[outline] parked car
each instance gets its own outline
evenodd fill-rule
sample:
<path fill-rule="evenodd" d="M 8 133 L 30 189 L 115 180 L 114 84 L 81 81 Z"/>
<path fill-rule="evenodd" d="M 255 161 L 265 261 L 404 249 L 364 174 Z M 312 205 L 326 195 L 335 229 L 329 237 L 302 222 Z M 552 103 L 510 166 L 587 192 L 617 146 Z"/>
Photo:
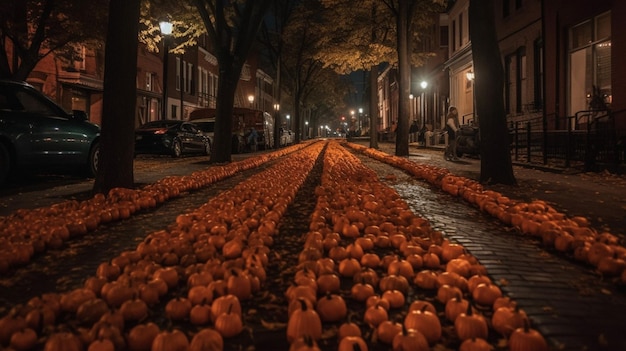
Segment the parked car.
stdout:
<path fill-rule="evenodd" d="M 206 155 L 210 155 L 211 151 L 211 143 L 209 138 L 193 123 L 180 120 L 159 120 L 146 123 L 135 130 L 135 154 L 168 154 L 174 157 L 179 157 L 185 154 L 198 153 Z"/>
<path fill-rule="evenodd" d="M 82 167 L 87 177 L 95 176 L 98 164 L 100 127 L 88 121 L 87 114 L 83 111 L 73 111 L 69 113 L 53 101 L 44 95 L 28 83 L 8 80 L 0 80 L 0 183 L 4 182 L 10 173 L 14 170 L 25 168 L 60 166 Z"/>

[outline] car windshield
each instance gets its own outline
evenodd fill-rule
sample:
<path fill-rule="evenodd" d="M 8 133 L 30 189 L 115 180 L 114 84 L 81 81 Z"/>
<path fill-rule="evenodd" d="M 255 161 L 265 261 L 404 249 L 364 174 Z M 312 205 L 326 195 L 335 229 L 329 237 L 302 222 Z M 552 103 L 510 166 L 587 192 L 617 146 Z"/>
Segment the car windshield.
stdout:
<path fill-rule="evenodd" d="M 163 128 L 170 129 L 170 128 L 178 126 L 181 122 L 177 121 L 152 121 L 154 122 L 149 122 L 139 127 L 139 129 L 154 129 Z"/>

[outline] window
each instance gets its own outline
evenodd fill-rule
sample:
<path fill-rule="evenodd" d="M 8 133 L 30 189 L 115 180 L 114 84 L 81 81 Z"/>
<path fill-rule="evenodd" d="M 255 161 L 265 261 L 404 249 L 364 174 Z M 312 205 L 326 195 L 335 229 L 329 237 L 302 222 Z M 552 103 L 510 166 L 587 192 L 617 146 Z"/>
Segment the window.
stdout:
<path fill-rule="evenodd" d="M 440 28 L 440 46 L 443 47 L 447 47 L 448 45 L 448 34 L 449 30 L 448 26 L 443 26 L 441 27 Z"/>
<path fill-rule="evenodd" d="M 452 37 L 451 38 L 452 48 L 451 48 L 453 53 L 456 49 L 456 21 L 453 21 L 452 24 L 452 29 L 451 33 Z"/>
<path fill-rule="evenodd" d="M 187 63 L 186 77 L 185 88 L 185 92 L 189 94 L 193 94 L 194 93 L 193 88 L 193 64 L 191 63 Z"/>
<path fill-rule="evenodd" d="M 516 112 L 520 113 L 523 112 L 523 104 L 525 104 L 527 100 L 526 97 L 527 84 L 526 63 L 526 51 L 525 47 L 522 47 L 517 50 L 516 61 L 517 74 L 516 81 L 517 81 L 516 88 L 517 93 L 516 96 Z"/>
<path fill-rule="evenodd" d="M 533 57 L 534 65 L 534 96 L 533 94 L 534 102 L 534 109 L 538 110 L 542 109 L 543 103 L 543 86 L 544 74 L 543 51 L 543 44 L 542 37 L 534 41 L 534 59 Z"/>
<path fill-rule="evenodd" d="M 607 12 L 571 27 L 570 29 L 569 52 L 569 114 L 573 115 L 580 111 L 584 111 L 592 109 L 605 109 L 610 107 L 612 100 L 611 71 L 611 13 Z"/>
<path fill-rule="evenodd" d="M 150 72 L 146 72 L 146 74 L 145 89 L 148 91 L 153 91 L 153 83 L 154 75 Z"/>
<path fill-rule="evenodd" d="M 463 46 L 463 15 L 462 12 L 459 16 L 458 24 L 459 30 L 459 48 Z"/>

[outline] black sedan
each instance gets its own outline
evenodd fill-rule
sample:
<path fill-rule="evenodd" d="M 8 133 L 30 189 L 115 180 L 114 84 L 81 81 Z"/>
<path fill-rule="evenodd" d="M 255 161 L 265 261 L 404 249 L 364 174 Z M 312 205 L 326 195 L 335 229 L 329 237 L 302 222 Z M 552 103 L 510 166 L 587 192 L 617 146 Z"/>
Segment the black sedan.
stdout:
<path fill-rule="evenodd" d="M 66 112 L 63 108 L 26 82 L 22 82 L 7 80 L 0 80 L 0 185 L 14 170 L 28 168 L 35 170 L 44 167 L 79 167 L 87 177 L 95 176 L 98 164 L 99 150 L 100 127 L 88 121 L 87 114 L 83 111 Z"/>
<path fill-rule="evenodd" d="M 185 154 L 198 153 L 208 155 L 211 153 L 211 144 L 210 139 L 201 132 L 194 123 L 179 120 L 160 120 L 146 123 L 135 130 L 135 154 L 168 154 L 174 157 L 179 157 Z"/>

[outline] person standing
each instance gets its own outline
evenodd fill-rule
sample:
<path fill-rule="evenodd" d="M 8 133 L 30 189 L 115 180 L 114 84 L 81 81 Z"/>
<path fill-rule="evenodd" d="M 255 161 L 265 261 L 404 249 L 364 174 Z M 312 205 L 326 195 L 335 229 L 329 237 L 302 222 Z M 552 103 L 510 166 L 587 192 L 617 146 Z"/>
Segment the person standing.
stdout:
<path fill-rule="evenodd" d="M 250 151 L 252 152 L 256 152 L 257 150 L 258 134 L 255 128 L 251 128 L 248 137 L 248 143 L 250 147 Z"/>
<path fill-rule="evenodd" d="M 444 156 L 446 160 L 458 160 L 457 153 L 457 136 L 460 125 L 458 118 L 458 111 L 456 107 L 450 105 L 446 119 L 446 129 L 448 136 L 448 144 L 444 152 Z"/>

